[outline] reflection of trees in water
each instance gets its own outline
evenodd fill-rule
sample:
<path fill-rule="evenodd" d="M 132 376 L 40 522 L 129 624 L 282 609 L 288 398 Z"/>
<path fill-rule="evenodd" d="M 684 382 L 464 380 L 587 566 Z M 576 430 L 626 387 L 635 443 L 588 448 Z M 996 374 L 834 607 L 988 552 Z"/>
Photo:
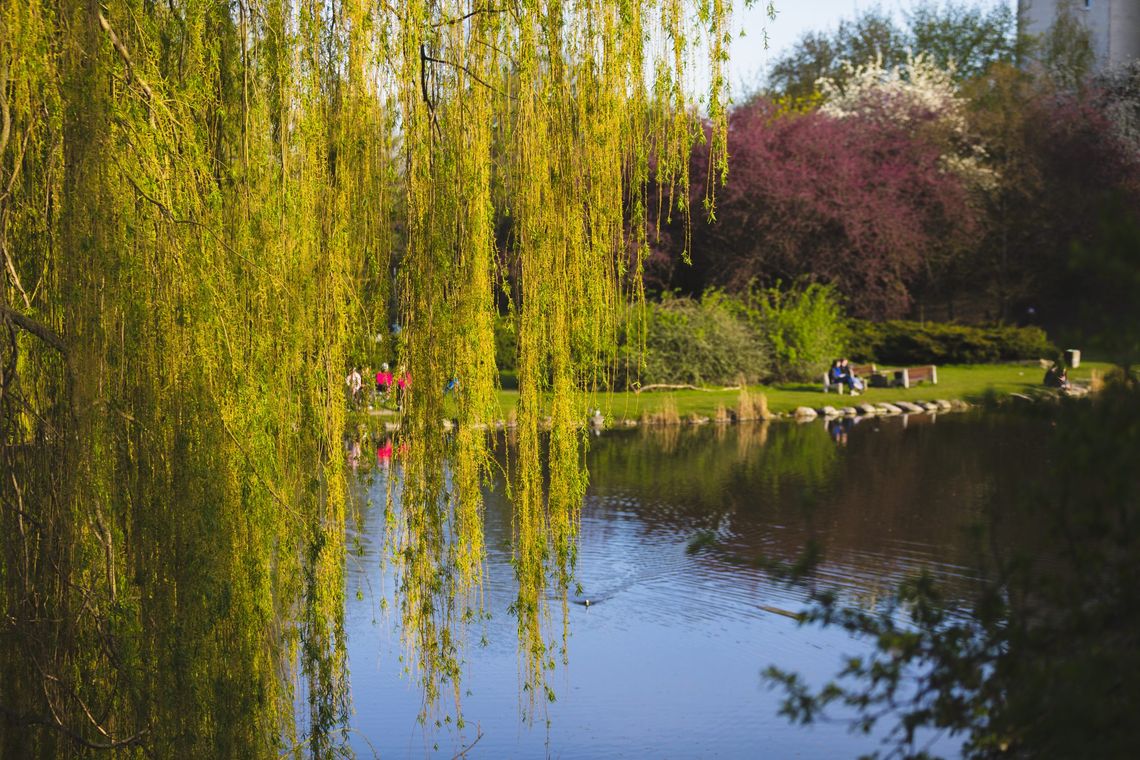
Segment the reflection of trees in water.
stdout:
<path fill-rule="evenodd" d="M 674 426 L 644 427 L 634 432 L 619 432 L 606 435 L 593 444 L 588 461 L 590 467 L 605 477 L 596 485 L 606 490 L 628 487 L 646 495 L 650 502 L 658 496 L 675 496 L 669 503 L 707 517 L 718 518 L 736 496 L 742 485 L 745 491 L 753 489 L 756 482 L 763 482 L 765 489 L 801 488 L 814 489 L 830 479 L 837 456 L 826 437 L 820 437 L 817 430 L 788 425 L 759 422 L 732 426 L 722 440 L 707 427 Z"/>
<path fill-rule="evenodd" d="M 850 587 L 852 594 L 879 596 L 900 573 L 927 562 L 962 566 L 961 577 L 950 581 L 951 587 L 963 588 L 980 554 L 969 527 L 988 517 L 986 505 L 1006 498 L 1039 469 L 1042 423 L 971 415 L 912 416 L 905 426 L 900 418 L 871 418 L 853 427 L 850 446 L 838 449 L 821 423 L 736 425 L 723 436 L 707 429 L 687 428 L 659 433 L 654 429 L 604 436 L 594 443 L 588 459 L 597 495 L 638 493 L 638 513 L 647 532 L 691 534 L 712 529 L 719 538 L 713 556 L 749 563 L 761 556 L 792 562 L 798 558 L 810 540 L 819 543 L 831 579 Z M 1001 536 L 1021 545 L 1033 535 L 1021 521 L 1005 516 Z"/>
<path fill-rule="evenodd" d="M 464 445 L 462 429 L 449 439 L 435 437 L 442 468 L 437 482 L 425 477 L 413 462 L 398 454 L 392 469 L 385 469 L 385 556 L 393 568 L 407 672 L 416 679 L 424 695 L 420 721 L 464 727 L 461 684 L 471 628 L 484 618 L 483 591 L 487 538 L 483 501 L 479 499 L 476 511 L 466 515 L 458 491 L 462 476 L 460 447 Z M 542 433 L 535 424 L 530 453 L 538 462 L 538 478 L 528 478 L 523 444 L 528 434 L 521 426 L 503 435 L 494 461 L 479 465 L 489 485 L 503 493 L 491 499 L 492 508 L 504 511 L 490 521 L 497 526 L 510 526 L 509 546 L 516 585 L 509 611 L 517 621 L 521 705 L 524 718 L 532 720 L 555 695 L 547 676 L 560 659 L 565 662 L 568 630 L 568 592 L 573 583 L 580 507 L 586 475 L 578 459 L 561 454 L 564 465 L 561 471 L 550 463 L 558 460 L 551 447 L 578 450 L 582 430 L 567 426 L 568 435 L 560 440 L 557 432 Z M 425 492 L 414 492 L 432 482 L 436 500 L 425 501 Z M 485 436 L 486 432 L 467 427 L 474 434 Z"/>

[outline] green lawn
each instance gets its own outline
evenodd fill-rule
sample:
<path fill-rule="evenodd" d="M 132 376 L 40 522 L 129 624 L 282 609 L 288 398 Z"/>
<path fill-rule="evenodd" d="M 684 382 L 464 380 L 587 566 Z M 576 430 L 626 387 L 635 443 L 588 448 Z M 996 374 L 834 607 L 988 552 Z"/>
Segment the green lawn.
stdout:
<path fill-rule="evenodd" d="M 909 389 L 892 388 L 870 389 L 856 398 L 857 403 L 945 399 L 980 400 L 990 391 L 999 395 L 1025 391 L 1041 387 L 1044 373 L 1037 365 L 1002 364 L 994 365 L 938 366 L 938 385 L 919 384 Z M 727 409 L 736 408 L 740 391 L 703 391 L 679 390 L 673 391 L 602 393 L 592 396 L 590 406 L 601 409 L 607 420 L 626 418 L 635 419 L 657 412 L 671 399 L 682 418 L 694 414 L 712 417 L 721 404 Z M 819 407 L 828 404 L 835 406 L 847 405 L 852 400 L 849 395 L 823 394 L 820 384 L 791 383 L 766 386 L 749 386 L 749 392 L 753 394 L 764 393 L 771 412 L 788 412 L 799 406 Z M 1110 364 L 1085 362 L 1080 368 L 1070 371 L 1070 380 L 1086 384 L 1093 368 L 1103 373 L 1110 368 Z M 498 395 L 505 414 L 517 402 L 518 392 L 513 390 L 504 390 Z"/>
<path fill-rule="evenodd" d="M 937 385 L 919 384 L 909 389 L 891 388 L 872 388 L 855 398 L 854 402 L 928 401 L 937 399 L 979 401 L 989 393 L 1000 395 L 1029 391 L 1042 386 L 1044 371 L 1035 364 L 1018 364 L 939 366 Z M 715 390 L 709 391 L 677 390 L 667 391 L 598 393 L 590 397 L 590 409 L 601 409 L 608 423 L 618 419 L 635 419 L 658 413 L 668 404 L 673 404 L 682 419 L 694 415 L 714 417 L 719 406 L 729 410 L 737 408 L 740 397 L 740 390 Z M 823 394 L 820 384 L 789 383 L 785 384 L 749 386 L 751 395 L 765 394 L 771 412 L 789 412 L 800 406 L 816 408 L 826 405 L 840 407 L 852 403 L 851 395 Z M 1079 369 L 1070 371 L 1070 380 L 1087 384 L 1093 369 L 1103 374 L 1112 366 L 1106 363 L 1084 362 Z M 508 418 L 518 399 L 518 390 L 508 389 L 498 392 L 502 420 Z M 379 419 L 363 411 L 349 414 L 352 425 Z M 454 402 L 449 398 L 447 414 L 454 414 Z M 398 415 L 385 415 L 384 421 L 398 421 Z"/>

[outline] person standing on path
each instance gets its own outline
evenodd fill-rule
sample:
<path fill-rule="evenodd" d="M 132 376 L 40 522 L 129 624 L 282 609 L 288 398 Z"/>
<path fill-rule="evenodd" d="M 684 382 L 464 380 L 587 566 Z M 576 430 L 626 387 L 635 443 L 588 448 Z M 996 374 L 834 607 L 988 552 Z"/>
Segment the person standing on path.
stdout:
<path fill-rule="evenodd" d="M 346 384 L 349 390 L 351 400 L 355 408 L 359 404 L 362 386 L 362 378 L 358 367 L 353 367 L 352 371 L 346 378 Z"/>

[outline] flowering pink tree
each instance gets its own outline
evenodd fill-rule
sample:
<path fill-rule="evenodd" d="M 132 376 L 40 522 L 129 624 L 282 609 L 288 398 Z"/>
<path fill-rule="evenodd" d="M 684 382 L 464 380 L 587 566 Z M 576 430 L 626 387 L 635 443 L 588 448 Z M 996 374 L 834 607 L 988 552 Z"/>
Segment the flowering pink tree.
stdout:
<path fill-rule="evenodd" d="M 805 277 L 837 285 L 852 313 L 875 318 L 903 315 L 911 304 L 912 288 L 948 250 L 974 235 L 976 221 L 965 181 L 945 166 L 943 147 L 915 132 L 912 125 L 854 115 L 838 117 L 822 113 L 780 114 L 769 101 L 759 100 L 734 111 L 729 124 L 730 181 L 720 194 L 715 221 L 694 226 L 692 246 L 693 270 L 689 278 L 673 276 L 681 285 L 718 284 L 733 288 L 744 287 L 750 281 L 770 282 Z M 702 153 L 694 157 L 693 177 L 703 176 L 706 170 Z M 667 243 L 650 266 L 670 263 Z"/>

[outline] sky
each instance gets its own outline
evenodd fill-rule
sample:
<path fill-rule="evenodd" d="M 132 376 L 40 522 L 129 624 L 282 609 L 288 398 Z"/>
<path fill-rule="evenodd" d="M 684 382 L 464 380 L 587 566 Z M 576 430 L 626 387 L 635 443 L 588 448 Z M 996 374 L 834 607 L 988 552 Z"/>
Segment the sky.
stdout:
<path fill-rule="evenodd" d="M 766 0 L 756 0 L 752 8 L 746 10 L 744 0 L 734 0 L 734 26 L 745 34 L 735 38 L 730 59 L 733 92 L 737 95 L 754 89 L 761 83 L 766 65 L 775 57 L 792 46 L 804 32 L 834 30 L 841 19 L 851 19 L 860 13 L 877 7 L 895 13 L 901 19 L 905 12 L 921 4 L 923 0 L 775 0 L 777 16 L 773 22 L 766 15 Z M 980 4 L 987 7 L 1001 3 L 1016 8 L 1016 0 L 966 0 L 971 4 Z M 763 33 L 766 28 L 768 36 L 768 50 L 763 48 Z"/>

